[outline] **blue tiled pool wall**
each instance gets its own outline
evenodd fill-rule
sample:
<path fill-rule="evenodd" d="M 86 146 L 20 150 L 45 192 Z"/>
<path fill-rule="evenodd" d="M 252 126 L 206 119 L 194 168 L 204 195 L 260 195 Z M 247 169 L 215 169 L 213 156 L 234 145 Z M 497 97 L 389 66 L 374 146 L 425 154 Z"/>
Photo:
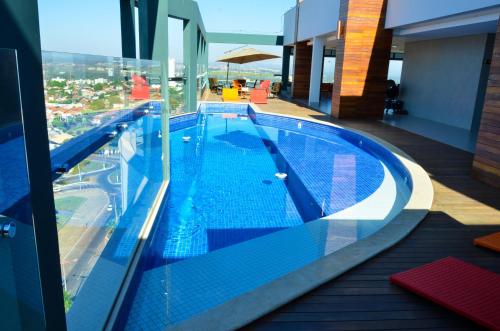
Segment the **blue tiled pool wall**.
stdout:
<path fill-rule="evenodd" d="M 401 178 L 406 178 L 406 184 L 411 191 L 412 187 L 412 181 L 408 171 L 398 158 L 389 150 L 371 139 L 352 131 L 337 127 L 313 122 L 303 119 L 298 119 L 281 116 L 258 113 L 249 105 L 245 105 L 248 109 L 249 116 L 255 124 L 277 128 L 326 139 L 330 139 L 333 135 L 337 135 L 355 146 L 385 162 L 390 167 L 391 171 L 396 171 Z"/>
<path fill-rule="evenodd" d="M 195 126 L 197 123 L 198 117 L 198 113 L 191 113 L 189 114 L 181 115 L 170 118 L 169 123 L 170 132 L 174 132 L 180 130 L 190 127 Z"/>
<path fill-rule="evenodd" d="M 204 113 L 235 113 L 241 115 L 248 115 L 248 104 L 216 103 L 202 103 L 199 108 L 199 112 Z"/>

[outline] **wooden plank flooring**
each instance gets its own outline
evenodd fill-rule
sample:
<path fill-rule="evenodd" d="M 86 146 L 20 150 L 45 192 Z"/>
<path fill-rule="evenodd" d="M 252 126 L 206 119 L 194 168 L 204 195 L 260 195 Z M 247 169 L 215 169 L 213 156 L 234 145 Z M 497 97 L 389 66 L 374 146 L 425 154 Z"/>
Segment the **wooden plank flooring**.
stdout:
<path fill-rule="evenodd" d="M 471 245 L 473 238 L 500 230 L 500 190 L 488 186 L 470 177 L 473 155 L 457 149 L 405 131 L 375 121 L 340 121 L 343 125 L 368 132 L 388 141 L 406 152 L 425 168 L 431 177 L 435 191 L 434 203 L 430 213 L 414 232 L 395 246 L 353 269 L 340 277 L 327 283 L 247 326 L 246 330 L 396 330 L 400 329 L 453 330 L 474 330 L 479 328 L 467 320 L 444 309 L 390 284 L 388 278 L 391 274 L 448 256 L 453 256 L 500 274 L 500 255 Z M 271 100 L 269 104 L 260 106 L 263 111 L 281 113 L 330 121 L 329 117 L 309 109 L 279 100 Z"/>

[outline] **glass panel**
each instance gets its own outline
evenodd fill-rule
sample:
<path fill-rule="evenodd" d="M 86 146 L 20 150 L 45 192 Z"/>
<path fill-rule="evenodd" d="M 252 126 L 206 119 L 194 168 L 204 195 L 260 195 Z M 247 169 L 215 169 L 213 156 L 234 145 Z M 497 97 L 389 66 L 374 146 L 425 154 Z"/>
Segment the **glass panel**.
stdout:
<path fill-rule="evenodd" d="M 198 64 L 197 67 L 197 97 L 199 101 L 202 97 L 206 89 L 207 80 L 207 68 L 205 64 Z"/>
<path fill-rule="evenodd" d="M 61 265 L 68 330 L 86 329 L 93 330 L 102 329 L 107 319 L 139 243 L 145 227 L 156 215 L 156 205 L 161 198 L 159 192 L 164 180 L 162 144 L 168 132 L 162 133 L 161 108 L 161 67 L 158 61 L 140 60 L 78 54 L 47 52 L 43 53 L 45 89 L 49 134 L 53 149 L 51 154 L 53 164 L 67 166 L 60 168 L 55 166 L 57 179 L 53 182 L 56 211 Z"/>
<path fill-rule="evenodd" d="M 146 115 L 130 125 L 127 130 L 91 155 L 54 182 L 54 195 L 57 214 L 59 244 L 68 319 L 69 329 L 83 317 L 87 317 L 89 301 L 95 305 L 104 304 L 95 299 L 107 294 L 112 300 L 117 291 L 139 239 L 139 234 L 152 208 L 163 180 L 161 154 L 162 138 L 160 115 Z M 100 293 L 93 292 L 98 288 Z"/>
<path fill-rule="evenodd" d="M 76 54 L 53 52 L 43 52 L 43 60 L 45 95 L 47 117 L 50 145 L 54 149 L 70 140 L 123 115 L 128 110 L 136 108 L 151 100 L 160 100 L 160 67 L 158 63 L 151 61 L 81 54 Z"/>
<path fill-rule="evenodd" d="M 19 90 L 16 54 L 14 50 L 0 49 L 0 97 L 2 101 L 0 105 L 0 170 L 0 227 L 14 222 L 16 232 L 13 238 L 0 236 L 0 297 L 1 307 L 0 312 L 1 330 L 42 330 L 45 325 L 40 284 L 39 270 L 35 242 L 28 175 Z"/>
<path fill-rule="evenodd" d="M 186 81 L 184 75 L 185 68 L 183 64 L 178 64 L 175 59 L 169 59 L 169 93 L 170 115 L 173 116 L 183 114 L 185 109 L 185 100 L 184 96 L 185 84 Z"/>

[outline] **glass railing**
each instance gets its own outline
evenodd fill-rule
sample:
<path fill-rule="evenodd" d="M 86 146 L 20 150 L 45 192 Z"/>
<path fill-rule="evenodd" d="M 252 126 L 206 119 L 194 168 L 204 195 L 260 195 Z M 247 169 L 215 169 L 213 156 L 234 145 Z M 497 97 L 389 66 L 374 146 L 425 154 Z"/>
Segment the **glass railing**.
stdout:
<path fill-rule="evenodd" d="M 174 116 L 182 114 L 185 112 L 185 86 L 186 80 L 184 76 L 185 74 L 185 68 L 183 64 L 176 64 L 174 60 L 170 60 L 171 62 L 169 66 L 169 97 L 170 115 Z"/>
<path fill-rule="evenodd" d="M 158 62 L 152 61 L 90 55 L 53 52 L 42 52 L 44 76 L 45 98 L 49 137 L 51 150 L 111 120 L 122 116 L 126 112 L 150 101 L 160 100 L 161 96 L 160 66 Z"/>
<path fill-rule="evenodd" d="M 65 305 L 69 330 L 92 329 L 102 329 L 148 225 L 152 223 L 164 193 L 163 145 L 168 143 L 168 132 L 162 131 L 161 97 L 160 68 L 159 62 L 89 55 L 43 52 L 45 90 L 49 138 L 52 145 L 51 155 L 55 179 L 53 184 Z M 171 103 L 176 94 L 171 93 Z"/>
<path fill-rule="evenodd" d="M 208 78 L 207 77 L 207 66 L 203 64 L 198 64 L 197 67 L 197 96 L 198 100 L 201 100 L 207 87 Z"/>
<path fill-rule="evenodd" d="M 56 209 L 61 265 L 66 308 L 68 312 L 68 323 L 70 330 L 87 318 L 90 311 L 95 311 L 91 316 L 97 320 L 105 317 L 111 303 L 104 300 L 95 300 L 102 297 L 113 299 L 116 295 L 140 239 L 140 234 L 147 219 L 154 217 L 151 213 L 163 181 L 162 172 L 162 133 L 160 115 L 147 115 L 130 124 L 125 131 L 92 154 L 54 182 L 54 196 Z M 88 304 L 93 304 L 92 310 Z"/>

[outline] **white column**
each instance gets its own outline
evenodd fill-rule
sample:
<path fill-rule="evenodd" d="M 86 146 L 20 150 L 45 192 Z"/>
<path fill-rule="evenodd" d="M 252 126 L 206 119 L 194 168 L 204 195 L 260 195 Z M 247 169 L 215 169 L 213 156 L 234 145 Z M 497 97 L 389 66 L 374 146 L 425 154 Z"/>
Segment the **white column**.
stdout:
<path fill-rule="evenodd" d="M 318 105 L 320 100 L 320 90 L 322 79 L 322 75 L 323 59 L 325 42 L 324 38 L 320 37 L 314 37 L 313 42 L 313 46 L 311 66 L 310 86 L 309 95 L 309 105 Z"/>

